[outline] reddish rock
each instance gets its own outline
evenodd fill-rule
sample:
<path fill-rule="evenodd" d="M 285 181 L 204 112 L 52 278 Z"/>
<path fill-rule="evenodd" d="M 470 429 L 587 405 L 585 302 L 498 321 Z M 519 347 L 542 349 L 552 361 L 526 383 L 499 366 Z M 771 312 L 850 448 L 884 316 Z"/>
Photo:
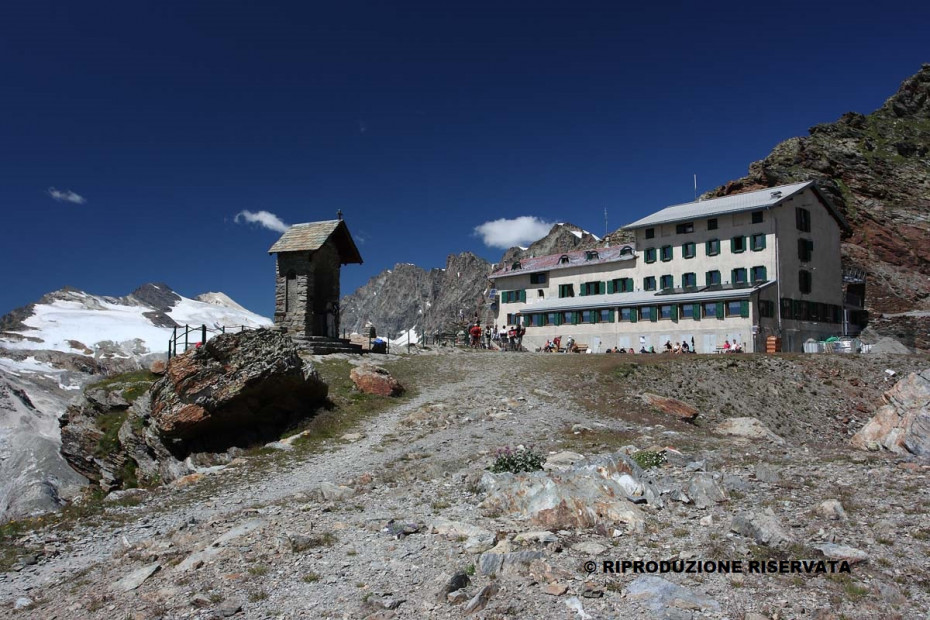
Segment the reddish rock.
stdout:
<path fill-rule="evenodd" d="M 167 365 L 165 361 L 157 360 L 152 362 L 149 368 L 150 372 L 158 376 L 163 376 L 167 369 Z"/>
<path fill-rule="evenodd" d="M 644 402 L 653 407 L 684 421 L 691 421 L 695 419 L 699 412 L 696 408 L 682 401 L 672 398 L 664 397 L 651 393 L 646 392 L 641 395 Z"/>
<path fill-rule="evenodd" d="M 903 454 L 909 453 L 925 457 L 930 456 L 930 369 L 917 373 L 911 373 L 882 395 L 886 404 L 877 411 L 875 415 L 851 440 L 853 446 L 863 449 L 875 448 L 876 444 L 894 453 Z"/>
<path fill-rule="evenodd" d="M 398 396 L 404 392 L 403 386 L 385 369 L 368 364 L 364 364 L 352 369 L 350 377 L 357 389 L 363 392 L 383 396 Z"/>

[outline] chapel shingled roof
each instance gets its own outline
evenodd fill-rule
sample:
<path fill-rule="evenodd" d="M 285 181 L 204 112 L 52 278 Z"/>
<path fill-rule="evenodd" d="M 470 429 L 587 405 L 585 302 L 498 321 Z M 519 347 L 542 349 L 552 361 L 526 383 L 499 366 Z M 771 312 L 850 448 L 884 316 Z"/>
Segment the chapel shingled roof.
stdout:
<path fill-rule="evenodd" d="M 343 219 L 296 224 L 290 227 L 269 250 L 269 253 L 296 252 L 301 251 L 316 251 L 332 237 L 339 253 L 342 264 L 356 263 L 360 265 L 363 261 Z"/>

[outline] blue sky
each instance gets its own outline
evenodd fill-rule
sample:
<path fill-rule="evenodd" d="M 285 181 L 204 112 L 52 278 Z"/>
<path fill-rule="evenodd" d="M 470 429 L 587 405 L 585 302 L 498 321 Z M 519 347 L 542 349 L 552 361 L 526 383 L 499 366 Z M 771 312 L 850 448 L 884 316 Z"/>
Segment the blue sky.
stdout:
<path fill-rule="evenodd" d="M 905 0 L 884 11 L 872 3 L 653 3 L 640 7 L 618 2 L 340 2 L 82 2 L 29 0 L 0 6 L 0 208 L 2 212 L 0 314 L 67 284 L 99 294 L 121 295 L 148 281 L 165 281 L 185 296 L 219 289 L 258 313 L 273 313 L 273 259 L 266 253 L 279 234 L 236 214 L 268 212 L 287 224 L 333 218 L 341 208 L 366 263 L 342 269 L 344 295 L 396 262 L 442 267 L 448 254 L 468 250 L 495 261 L 503 250 L 487 246 L 474 228 L 498 218 L 536 217 L 546 222 L 569 221 L 602 235 L 606 207 L 610 230 L 667 205 L 692 200 L 694 173 L 701 192 L 745 174 L 749 163 L 765 156 L 776 143 L 851 110 L 867 113 L 878 107 L 930 57 L 930 3 Z"/>

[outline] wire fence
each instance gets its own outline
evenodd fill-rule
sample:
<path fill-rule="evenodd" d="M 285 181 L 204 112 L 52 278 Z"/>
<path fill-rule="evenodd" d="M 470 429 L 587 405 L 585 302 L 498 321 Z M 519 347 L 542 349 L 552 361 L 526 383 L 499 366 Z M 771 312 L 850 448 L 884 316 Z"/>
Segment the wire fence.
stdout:
<path fill-rule="evenodd" d="M 239 332 L 256 328 L 245 325 L 228 326 L 222 325 L 215 325 L 212 327 L 207 327 L 205 323 L 199 326 L 191 326 L 187 325 L 174 327 L 172 335 L 168 343 L 168 360 L 180 353 L 186 352 L 191 346 L 196 347 L 200 347 L 211 337 L 221 334 Z M 179 353 L 179 347 L 183 348 Z"/>

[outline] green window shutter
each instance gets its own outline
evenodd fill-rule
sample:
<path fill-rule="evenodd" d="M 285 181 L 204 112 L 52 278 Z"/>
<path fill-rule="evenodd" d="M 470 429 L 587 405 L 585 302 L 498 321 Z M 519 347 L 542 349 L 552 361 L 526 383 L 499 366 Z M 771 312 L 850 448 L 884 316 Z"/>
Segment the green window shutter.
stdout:
<path fill-rule="evenodd" d="M 585 296 L 587 293 L 587 286 L 584 282 L 580 284 L 579 296 Z"/>
<path fill-rule="evenodd" d="M 740 303 L 740 314 L 741 318 L 749 318 L 749 300 L 742 300 Z"/>
<path fill-rule="evenodd" d="M 725 318 L 725 304 L 722 302 L 716 302 L 716 318 L 721 319 Z"/>
<path fill-rule="evenodd" d="M 761 238 L 760 250 L 766 248 L 766 235 L 762 235 Z"/>
<path fill-rule="evenodd" d="M 519 295 L 520 297 L 519 301 L 522 302 L 526 302 L 526 293 L 525 289 L 519 291 Z"/>
<path fill-rule="evenodd" d="M 608 318 L 608 322 L 613 323 L 615 322 L 615 312 L 612 308 L 609 312 Z"/>
<path fill-rule="evenodd" d="M 635 324 L 638 320 L 638 308 L 634 307 L 632 308 L 631 309 L 630 318 L 630 322 Z"/>
<path fill-rule="evenodd" d="M 692 317 L 696 321 L 700 321 L 703 308 L 702 304 L 698 303 L 699 304 L 695 304 Z"/>
<path fill-rule="evenodd" d="M 579 322 L 580 318 L 580 312 L 573 312 L 572 315 L 572 324 L 576 326 Z"/>
<path fill-rule="evenodd" d="M 730 281 L 732 285 L 737 283 L 737 275 L 738 269 L 732 269 L 731 272 L 731 277 Z"/>
<path fill-rule="evenodd" d="M 606 286 L 606 293 L 611 295 L 614 291 L 614 282 L 612 281 L 607 281 Z"/>
<path fill-rule="evenodd" d="M 658 307 L 656 306 L 651 306 L 650 309 L 650 321 L 653 322 L 657 322 L 658 318 Z"/>
<path fill-rule="evenodd" d="M 679 308 L 677 304 L 673 304 L 671 310 L 671 319 L 675 322 L 677 323 L 679 318 L 678 314 L 679 310 Z"/>
<path fill-rule="evenodd" d="M 634 288 L 633 279 L 629 277 L 626 281 L 626 292 L 633 292 Z"/>
<path fill-rule="evenodd" d="M 604 282 L 599 282 L 598 285 L 598 294 L 605 294 L 606 290 L 606 283 Z"/>

